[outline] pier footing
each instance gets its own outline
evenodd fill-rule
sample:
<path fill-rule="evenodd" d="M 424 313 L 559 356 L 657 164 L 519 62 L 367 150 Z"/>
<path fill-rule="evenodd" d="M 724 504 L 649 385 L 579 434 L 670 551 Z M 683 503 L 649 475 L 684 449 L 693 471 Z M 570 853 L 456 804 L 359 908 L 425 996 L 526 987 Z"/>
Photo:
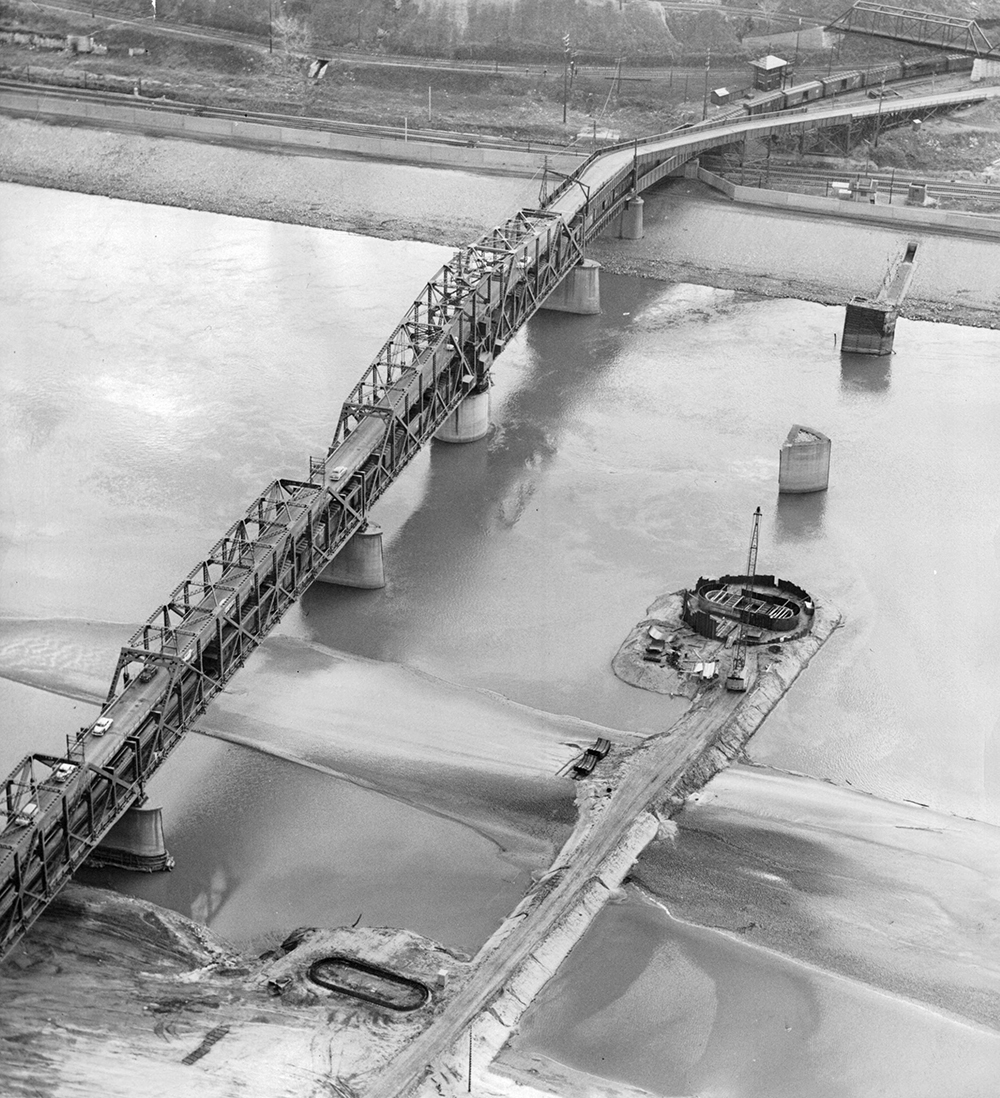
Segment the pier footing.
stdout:
<path fill-rule="evenodd" d="M 378 589 L 386 586 L 383 555 L 382 530 L 376 525 L 370 523 L 355 534 L 334 559 L 317 577 L 317 581 L 342 586 L 364 589 Z"/>
<path fill-rule="evenodd" d="M 107 866 L 141 872 L 156 872 L 169 870 L 174 867 L 174 860 L 165 847 L 161 808 L 133 808 L 128 810 L 91 854 L 88 860 L 90 865 Z"/>
<path fill-rule="evenodd" d="M 484 438 L 490 429 L 490 403 L 489 390 L 479 393 L 471 393 L 448 418 L 435 434 L 434 439 L 438 441 L 455 444 L 469 443 Z"/>
<path fill-rule="evenodd" d="M 552 292 L 541 307 L 545 310 L 563 312 L 579 315 L 594 315 L 600 313 L 600 285 L 599 278 L 600 264 L 593 260 L 585 259 L 574 267 Z"/>

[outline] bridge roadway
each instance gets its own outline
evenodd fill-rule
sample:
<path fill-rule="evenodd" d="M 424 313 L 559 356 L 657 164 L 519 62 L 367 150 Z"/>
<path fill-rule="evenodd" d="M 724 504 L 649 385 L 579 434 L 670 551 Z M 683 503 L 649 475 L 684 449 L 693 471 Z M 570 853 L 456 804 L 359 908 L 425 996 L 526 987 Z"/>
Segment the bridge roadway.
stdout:
<path fill-rule="evenodd" d="M 620 215 L 627 200 L 700 154 L 744 139 L 856 123 L 866 118 L 924 114 L 1000 94 L 1000 88 L 974 88 L 934 96 L 748 119 L 676 131 L 596 152 L 535 209 L 525 209 L 456 254 L 425 288 L 347 398 L 327 454 L 310 460 L 308 480 L 274 480 L 122 649 L 100 717 L 111 725 L 103 736 L 91 726 L 68 738 L 65 755 L 29 754 L 5 780 L 0 805 L 0 957 L 5 956 L 99 842 L 131 806 L 143 803 L 145 782 L 294 601 L 365 524 L 374 503 L 467 396 L 487 389 L 494 358 L 584 255 L 584 244 Z"/>

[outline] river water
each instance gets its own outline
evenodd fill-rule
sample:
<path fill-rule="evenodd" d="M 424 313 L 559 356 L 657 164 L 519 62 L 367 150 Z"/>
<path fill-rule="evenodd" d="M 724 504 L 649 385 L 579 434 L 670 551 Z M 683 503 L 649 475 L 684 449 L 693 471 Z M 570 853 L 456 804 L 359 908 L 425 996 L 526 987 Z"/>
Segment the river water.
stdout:
<path fill-rule="evenodd" d="M 153 784 L 179 865 L 170 877 L 118 883 L 256 944 L 300 923 L 363 921 L 408 926 L 459 948 L 476 949 L 549 856 L 571 820 L 571 788 L 554 774 L 597 725 L 640 735 L 671 723 L 673 702 L 625 687 L 608 670 L 612 653 L 655 595 L 743 565 L 754 507 L 764 509 L 759 565 L 834 599 L 847 620 L 750 745 L 754 761 L 995 824 L 1000 823 L 997 518 L 1000 477 L 1000 332 L 900 321 L 891 359 L 841 358 L 836 346 L 843 310 L 791 300 L 752 301 L 725 291 L 604 275 L 601 317 L 539 314 L 497 360 L 491 436 L 469 447 L 429 446 L 379 505 L 390 583 L 379 593 L 313 587 L 205 717 L 205 728 L 285 757 L 191 736 Z M 304 475 L 307 456 L 325 449 L 343 397 L 413 297 L 449 253 L 440 248 L 6 185 L 0 187 L 0 330 L 3 334 L 0 698 L 11 718 L 0 760 L 8 768 L 27 750 L 52 750 L 91 713 L 113 669 L 116 650 L 272 477 Z M 792 422 L 814 426 L 833 437 L 831 489 L 821 496 L 777 498 L 778 448 Z"/>

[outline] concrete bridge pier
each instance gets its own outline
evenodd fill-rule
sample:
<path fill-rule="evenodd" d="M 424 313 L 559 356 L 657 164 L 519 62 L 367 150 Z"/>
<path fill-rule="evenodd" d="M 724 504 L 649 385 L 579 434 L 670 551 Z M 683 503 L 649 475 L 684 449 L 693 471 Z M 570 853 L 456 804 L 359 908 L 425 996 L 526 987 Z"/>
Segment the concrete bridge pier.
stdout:
<path fill-rule="evenodd" d="M 474 392 L 467 396 L 433 436 L 436 441 L 457 444 L 468 443 L 480 440 L 488 434 L 490 423 L 490 400 L 489 391 L 487 387 L 481 392 Z"/>
<path fill-rule="evenodd" d="M 779 452 L 779 493 L 791 493 L 798 494 L 824 491 L 828 489 L 832 443 L 830 438 L 816 429 L 794 423 Z"/>
<path fill-rule="evenodd" d="M 351 538 L 340 552 L 316 578 L 320 582 L 361 589 L 379 589 L 386 586 L 383 555 L 382 529 L 376 525 L 368 523 Z"/>
<path fill-rule="evenodd" d="M 175 863 L 173 858 L 166 849 L 162 820 L 162 809 L 131 807 L 111 829 L 108 834 L 94 850 L 89 859 L 90 864 L 120 868 L 142 872 L 156 872 L 172 869 Z"/>
<path fill-rule="evenodd" d="M 572 269 L 552 292 L 541 307 L 545 310 L 563 312 L 579 315 L 594 315 L 600 313 L 600 287 L 599 278 L 600 264 L 593 260 L 584 259 Z"/>
<path fill-rule="evenodd" d="M 643 225 L 643 213 L 644 201 L 637 193 L 627 200 L 621 216 L 619 235 L 621 239 L 630 240 L 641 240 L 644 234 Z"/>
<path fill-rule="evenodd" d="M 891 354 L 893 347 L 895 327 L 898 311 L 879 302 L 851 302 L 846 307 L 845 318 L 841 342 L 841 352 L 880 356 Z"/>

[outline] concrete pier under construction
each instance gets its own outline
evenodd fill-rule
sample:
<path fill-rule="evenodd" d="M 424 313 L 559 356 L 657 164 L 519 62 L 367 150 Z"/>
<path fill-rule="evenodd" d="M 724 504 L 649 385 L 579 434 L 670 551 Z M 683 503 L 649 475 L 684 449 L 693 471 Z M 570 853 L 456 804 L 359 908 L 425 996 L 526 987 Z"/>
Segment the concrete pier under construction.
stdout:
<path fill-rule="evenodd" d="M 918 244 L 910 242 L 907 246 L 904 256 L 874 299 L 856 297 L 847 305 L 841 345 L 842 352 L 882 356 L 892 352 L 897 317 L 913 276 Z"/>

